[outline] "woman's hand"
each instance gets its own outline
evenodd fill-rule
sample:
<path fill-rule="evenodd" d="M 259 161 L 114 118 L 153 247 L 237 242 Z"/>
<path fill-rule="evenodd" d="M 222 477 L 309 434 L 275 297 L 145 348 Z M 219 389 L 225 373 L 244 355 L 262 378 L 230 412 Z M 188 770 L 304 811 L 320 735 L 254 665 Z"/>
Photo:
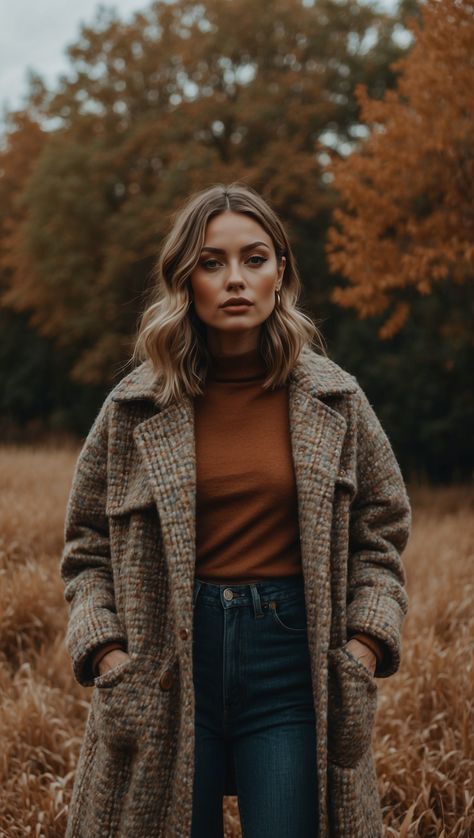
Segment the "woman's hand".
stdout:
<path fill-rule="evenodd" d="M 107 653 L 101 660 L 99 664 L 99 674 L 102 675 L 110 669 L 124 662 L 130 658 L 129 654 L 123 650 L 119 649 L 114 649 Z"/>
<path fill-rule="evenodd" d="M 351 638 L 345 645 L 345 647 L 352 655 L 363 663 L 372 675 L 374 675 L 377 663 L 377 658 L 374 652 L 361 642 L 355 638 Z"/>

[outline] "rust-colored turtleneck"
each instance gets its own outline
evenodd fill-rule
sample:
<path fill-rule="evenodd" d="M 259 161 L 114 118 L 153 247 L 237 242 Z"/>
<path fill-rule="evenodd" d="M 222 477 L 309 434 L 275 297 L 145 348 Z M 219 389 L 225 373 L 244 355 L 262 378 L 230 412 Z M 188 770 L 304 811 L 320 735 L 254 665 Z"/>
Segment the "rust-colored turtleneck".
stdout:
<path fill-rule="evenodd" d="M 266 372 L 265 364 L 258 349 L 236 355 L 214 354 L 202 395 L 195 398 L 196 490 L 196 575 L 206 581 L 241 583 L 284 576 L 301 575 L 297 497 L 290 438 L 287 384 L 272 391 L 262 388 Z"/>

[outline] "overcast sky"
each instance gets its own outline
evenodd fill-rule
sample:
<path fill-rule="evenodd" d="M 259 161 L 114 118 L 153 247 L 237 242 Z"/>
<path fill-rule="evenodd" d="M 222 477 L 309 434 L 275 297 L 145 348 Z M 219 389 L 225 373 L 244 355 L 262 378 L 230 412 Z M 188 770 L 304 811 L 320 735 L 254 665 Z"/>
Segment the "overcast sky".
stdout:
<path fill-rule="evenodd" d="M 54 84 L 59 74 L 68 70 L 68 62 L 65 52 L 67 46 L 77 40 L 81 22 L 90 23 L 94 20 L 96 10 L 100 4 L 95 0 L 81 0 L 77 5 L 69 0 L 0 0 L 0 110 L 11 109 L 20 106 L 27 89 L 27 70 L 29 66 L 43 77 L 48 84 Z M 101 5 L 115 8 L 122 19 L 128 19 L 136 12 L 148 6 L 147 0 L 115 0 L 115 2 L 105 2 Z"/>
<path fill-rule="evenodd" d="M 0 111 L 20 107 L 27 88 L 27 71 L 30 67 L 43 77 L 48 86 L 53 86 L 59 74 L 66 72 L 69 66 L 65 52 L 67 46 L 76 41 L 81 23 L 91 23 L 100 4 L 95 0 L 81 0 L 76 7 L 72 0 L 0 0 Z M 135 12 L 149 7 L 149 0 L 115 0 L 115 2 L 102 2 L 103 6 L 115 8 L 123 20 L 129 19 Z M 378 5 L 387 8 L 396 8 L 396 0 L 379 0 Z"/>

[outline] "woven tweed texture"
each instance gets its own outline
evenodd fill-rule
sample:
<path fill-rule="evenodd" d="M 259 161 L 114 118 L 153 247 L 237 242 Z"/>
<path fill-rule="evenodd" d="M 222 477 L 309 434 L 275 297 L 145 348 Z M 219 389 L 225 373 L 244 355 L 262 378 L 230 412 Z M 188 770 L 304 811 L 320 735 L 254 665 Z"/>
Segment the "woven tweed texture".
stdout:
<path fill-rule="evenodd" d="M 60 572 L 70 612 L 65 640 L 77 681 L 93 690 L 68 813 L 67 838 L 190 838 L 194 765 L 194 691 L 192 673 L 193 586 L 195 571 L 195 512 L 196 472 L 193 400 L 187 397 L 164 406 L 160 402 L 151 366 L 146 361 L 120 380 L 107 396 L 78 455 L 67 507 Z M 320 838 L 381 838 L 383 833 L 381 809 L 371 743 L 377 700 L 377 679 L 392 676 L 400 666 L 401 630 L 408 606 L 405 571 L 401 559 L 411 528 L 411 510 L 402 475 L 387 436 L 356 378 L 329 359 L 305 347 L 288 380 L 291 443 L 297 489 L 300 539 L 317 738 L 317 799 Z M 381 641 L 385 654 L 373 676 L 344 646 L 355 632 L 370 635 Z M 124 663 L 94 678 L 91 663 L 98 646 L 109 641 L 120 641 L 131 656 Z"/>

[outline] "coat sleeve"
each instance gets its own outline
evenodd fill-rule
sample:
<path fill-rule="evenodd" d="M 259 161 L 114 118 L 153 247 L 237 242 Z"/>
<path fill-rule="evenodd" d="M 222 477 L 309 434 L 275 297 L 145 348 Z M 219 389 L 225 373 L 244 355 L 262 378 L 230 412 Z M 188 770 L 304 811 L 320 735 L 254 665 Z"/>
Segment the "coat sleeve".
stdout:
<path fill-rule="evenodd" d="M 350 519 L 347 619 L 347 637 L 358 633 L 368 635 L 380 641 L 384 649 L 384 659 L 376 664 L 376 677 L 387 677 L 397 671 L 400 665 L 401 639 L 401 627 L 408 609 L 405 572 L 401 558 L 411 530 L 411 508 L 401 471 L 387 436 L 365 394 L 359 386 L 358 393 L 359 403 L 357 425 L 357 490 L 351 506 Z"/>
<path fill-rule="evenodd" d="M 92 426 L 81 450 L 76 464 L 66 511 L 64 534 L 64 547 L 60 564 L 60 574 L 65 586 L 64 595 L 70 607 L 66 638 L 66 647 L 71 658 L 75 679 L 84 686 L 91 686 L 94 682 L 92 663 L 95 650 L 106 642 L 119 641 L 126 650 L 127 639 L 124 627 L 116 612 L 110 552 L 108 520 L 106 513 L 108 440 L 108 415 L 111 401 L 109 394 Z"/>

